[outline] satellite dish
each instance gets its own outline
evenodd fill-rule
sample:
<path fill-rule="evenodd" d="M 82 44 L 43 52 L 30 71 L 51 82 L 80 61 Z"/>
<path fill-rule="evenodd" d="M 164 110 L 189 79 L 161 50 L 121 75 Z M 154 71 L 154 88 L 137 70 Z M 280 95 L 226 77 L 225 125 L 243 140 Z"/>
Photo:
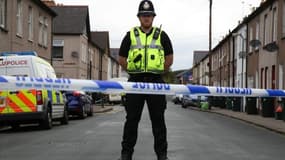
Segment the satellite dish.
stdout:
<path fill-rule="evenodd" d="M 265 50 L 271 52 L 277 51 L 279 48 L 277 44 L 275 43 L 277 42 L 272 42 L 274 43 L 270 43 L 265 46 L 264 47 Z"/>
<path fill-rule="evenodd" d="M 262 43 L 258 40 L 251 40 L 249 43 L 250 46 L 254 48 L 259 47 L 261 44 Z"/>

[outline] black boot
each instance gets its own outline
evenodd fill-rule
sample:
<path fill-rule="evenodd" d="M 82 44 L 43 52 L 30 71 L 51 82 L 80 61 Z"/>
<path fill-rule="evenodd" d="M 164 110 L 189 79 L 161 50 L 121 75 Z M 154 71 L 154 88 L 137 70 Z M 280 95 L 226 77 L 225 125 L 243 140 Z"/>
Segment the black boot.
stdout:
<path fill-rule="evenodd" d="M 117 160 L 132 160 L 132 156 L 127 154 L 122 154 L 120 158 Z"/>
<path fill-rule="evenodd" d="M 158 160 L 169 160 L 166 154 L 164 154 L 156 156 L 158 157 Z"/>

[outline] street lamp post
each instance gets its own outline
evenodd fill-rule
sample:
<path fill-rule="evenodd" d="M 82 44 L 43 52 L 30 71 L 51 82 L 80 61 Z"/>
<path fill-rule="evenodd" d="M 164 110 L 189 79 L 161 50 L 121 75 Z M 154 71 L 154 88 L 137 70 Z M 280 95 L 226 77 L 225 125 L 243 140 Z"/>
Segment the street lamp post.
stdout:
<path fill-rule="evenodd" d="M 209 0 L 209 52 L 208 50 L 209 60 L 208 66 L 209 72 L 208 76 L 209 78 L 209 84 L 207 85 L 213 85 L 212 82 L 212 57 L 211 53 L 212 43 L 212 0 Z M 210 98 L 209 110 L 211 110 L 212 98 Z"/>
<path fill-rule="evenodd" d="M 208 65 L 209 71 L 209 85 L 213 85 L 211 83 L 212 76 L 211 78 L 212 74 L 212 65 L 211 67 L 212 63 L 211 49 L 212 47 L 212 0 L 209 0 L 209 52 L 208 50 L 209 54 L 208 52 L 209 58 L 209 67 Z"/>

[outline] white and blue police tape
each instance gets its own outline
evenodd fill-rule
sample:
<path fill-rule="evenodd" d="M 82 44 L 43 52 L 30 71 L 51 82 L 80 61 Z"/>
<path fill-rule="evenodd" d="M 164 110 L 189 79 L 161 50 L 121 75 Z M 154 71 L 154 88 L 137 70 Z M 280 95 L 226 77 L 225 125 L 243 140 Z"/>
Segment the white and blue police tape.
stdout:
<path fill-rule="evenodd" d="M 176 94 L 192 94 L 210 96 L 235 96 L 258 97 L 285 97 L 285 91 L 283 90 L 260 89 L 246 88 L 217 87 L 209 86 L 189 85 L 156 83 L 134 82 L 106 81 L 94 80 L 71 79 L 63 78 L 54 79 L 52 78 L 45 78 L 23 77 L 0 76 L 0 91 L 7 90 L 32 89 L 62 90 L 69 91 L 74 90 L 78 90 L 90 92 L 117 93 L 125 93 L 148 94 L 173 95 Z"/>

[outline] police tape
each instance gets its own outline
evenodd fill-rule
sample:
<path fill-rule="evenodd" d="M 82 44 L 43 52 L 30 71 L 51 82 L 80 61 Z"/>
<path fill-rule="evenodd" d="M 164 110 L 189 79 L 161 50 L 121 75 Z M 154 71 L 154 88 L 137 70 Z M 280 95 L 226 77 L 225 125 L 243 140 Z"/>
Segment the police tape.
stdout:
<path fill-rule="evenodd" d="M 78 90 L 82 91 L 91 92 L 116 93 L 123 93 L 146 94 L 169 95 L 182 94 L 186 95 L 191 94 L 209 96 L 234 96 L 243 97 L 241 96 L 250 97 L 285 97 L 285 91 L 283 90 L 262 89 L 246 88 L 219 87 L 210 86 L 190 85 L 160 83 L 131 82 L 110 81 L 92 80 L 73 79 L 63 78 L 44 78 L 24 77 L 0 76 L 0 91 L 7 90 L 32 89 L 45 89 L 49 90 L 70 91 Z"/>

